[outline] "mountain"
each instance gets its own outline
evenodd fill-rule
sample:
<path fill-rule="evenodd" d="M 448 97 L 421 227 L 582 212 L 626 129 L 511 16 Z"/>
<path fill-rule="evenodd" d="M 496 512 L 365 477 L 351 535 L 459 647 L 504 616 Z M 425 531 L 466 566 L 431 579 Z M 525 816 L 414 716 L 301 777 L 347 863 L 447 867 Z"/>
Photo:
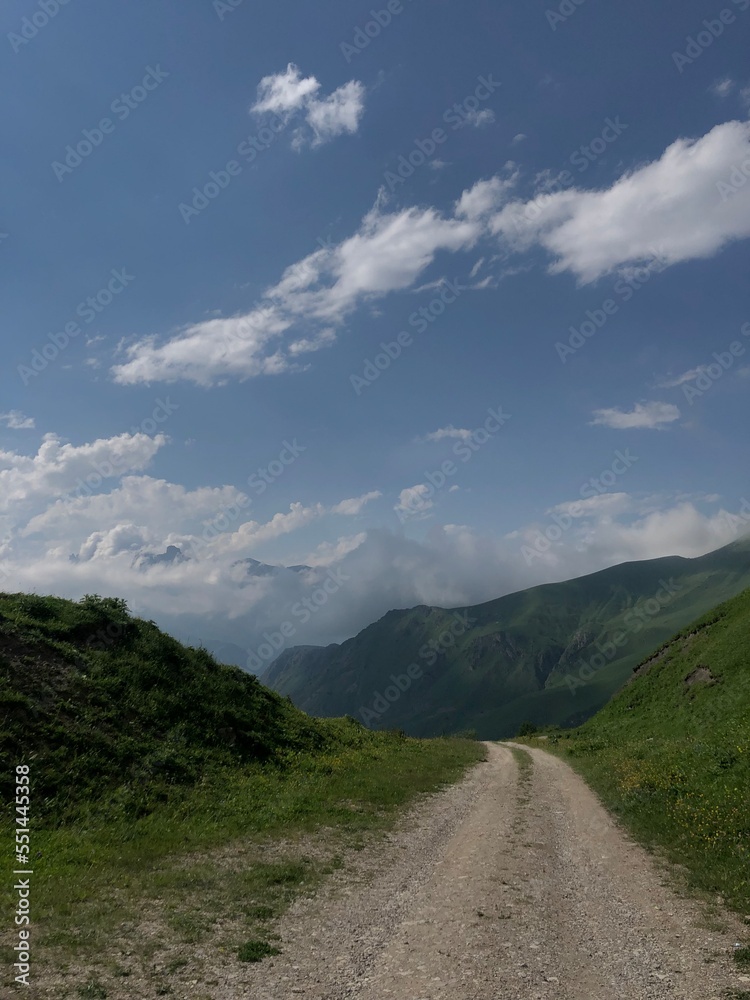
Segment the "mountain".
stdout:
<path fill-rule="evenodd" d="M 500 738 L 515 734 L 520 723 L 577 725 L 598 710 L 625 681 L 640 658 L 699 615 L 750 586 L 750 537 L 698 558 L 670 557 L 627 563 L 567 582 L 539 586 L 470 608 L 448 610 L 424 606 L 389 613 L 346 642 L 325 647 L 295 647 L 282 652 L 261 678 L 270 688 L 290 697 L 299 708 L 320 716 L 352 714 L 373 728 L 400 728 L 420 737 L 474 728 L 481 738 Z"/>

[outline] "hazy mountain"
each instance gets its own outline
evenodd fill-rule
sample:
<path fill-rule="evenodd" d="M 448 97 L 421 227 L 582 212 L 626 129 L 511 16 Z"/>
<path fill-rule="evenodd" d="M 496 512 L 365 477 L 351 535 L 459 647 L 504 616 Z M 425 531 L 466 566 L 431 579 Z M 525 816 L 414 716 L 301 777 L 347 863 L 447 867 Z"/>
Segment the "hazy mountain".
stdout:
<path fill-rule="evenodd" d="M 705 611 L 750 586 L 750 538 L 697 558 L 671 557 L 627 563 L 567 582 L 535 587 L 473 607 L 452 610 L 423 606 L 389 613 L 345 643 L 322 647 L 296 647 L 283 651 L 263 676 L 264 682 L 312 714 L 336 716 L 348 713 L 377 728 L 400 727 L 419 736 L 474 727 L 482 738 L 514 735 L 521 720 L 575 724 L 590 716 L 612 696 L 644 655 Z"/>

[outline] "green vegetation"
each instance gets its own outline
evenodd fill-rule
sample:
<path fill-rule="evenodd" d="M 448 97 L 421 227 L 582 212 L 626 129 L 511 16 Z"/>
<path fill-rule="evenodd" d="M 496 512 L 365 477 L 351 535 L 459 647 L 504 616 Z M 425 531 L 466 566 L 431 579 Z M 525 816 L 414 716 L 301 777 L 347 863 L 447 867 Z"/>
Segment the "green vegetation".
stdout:
<path fill-rule="evenodd" d="M 601 712 L 575 731 L 550 735 L 545 745 L 562 752 L 589 781 L 605 803 L 645 843 L 659 849 L 685 868 L 691 886 L 721 898 L 740 913 L 750 914 L 750 590 L 725 603 L 679 633 L 638 667 L 635 677 Z M 749 951 L 738 951 L 738 962 Z"/>
<path fill-rule="evenodd" d="M 353 715 L 378 728 L 402 727 L 412 735 L 431 736 L 473 728 L 483 740 L 514 736 L 524 719 L 536 725 L 576 726 L 597 712 L 625 682 L 643 657 L 693 620 L 750 585 L 750 538 L 695 559 L 672 557 L 625 564 L 568 582 L 536 587 L 474 607 L 452 611 L 424 606 L 390 613 L 341 645 L 287 649 L 271 666 L 262 680 L 306 711 L 323 716 Z M 383 698 L 396 676 L 402 691 L 392 703 Z M 412 680 L 406 670 L 414 663 L 422 673 Z"/>
<path fill-rule="evenodd" d="M 280 950 L 266 941 L 256 940 L 251 940 L 244 943 L 240 948 L 238 952 L 238 957 L 240 961 L 249 962 L 259 962 L 265 957 L 280 954 Z"/>
<path fill-rule="evenodd" d="M 223 961 L 250 961 L 263 943 L 274 949 L 273 923 L 297 895 L 312 892 L 321 880 L 341 865 L 344 849 L 361 845 L 368 834 L 389 828 L 407 803 L 456 779 L 485 753 L 480 743 L 455 739 L 427 741 L 409 739 L 399 732 L 371 732 L 351 718 L 316 720 L 238 669 L 217 664 L 205 650 L 185 648 L 151 623 L 130 617 L 122 601 L 90 596 L 77 603 L 20 594 L 0 596 L 0 776 L 4 804 L 0 819 L 0 842 L 11 855 L 15 765 L 30 765 L 31 848 L 34 865 L 34 917 L 37 978 L 62 969 L 54 990 L 59 997 L 106 996 L 115 979 L 126 978 L 134 996 L 165 996 L 175 983 L 200 982 L 205 970 L 200 954 L 223 953 Z M 9 880 L 0 886 L 0 912 L 12 914 L 14 906 Z M 12 934 L 0 941 L 0 955 L 11 957 Z"/>
<path fill-rule="evenodd" d="M 529 721 L 525 721 L 520 726 L 518 732 L 518 737 L 522 738 L 528 736 L 534 735 L 538 731 L 538 727 L 533 723 Z"/>
<path fill-rule="evenodd" d="M 12 766 L 22 759 L 34 765 L 35 814 L 64 823 L 94 799 L 98 816 L 105 807 L 113 817 L 138 818 L 182 789 L 196 785 L 216 768 L 266 762 L 284 766 L 294 754 L 333 749 L 341 740 L 340 728 L 306 717 L 281 697 L 263 688 L 252 675 L 218 664 L 205 650 L 188 648 L 161 632 L 154 623 L 130 617 L 123 601 L 89 595 L 80 602 L 18 594 L 0 596 L 0 790 L 6 802 L 12 795 Z"/>

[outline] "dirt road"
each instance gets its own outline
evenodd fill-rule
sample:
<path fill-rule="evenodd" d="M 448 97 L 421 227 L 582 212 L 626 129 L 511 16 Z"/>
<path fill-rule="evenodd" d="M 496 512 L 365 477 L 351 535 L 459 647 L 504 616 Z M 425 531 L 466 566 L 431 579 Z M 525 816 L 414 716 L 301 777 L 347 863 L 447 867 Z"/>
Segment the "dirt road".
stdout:
<path fill-rule="evenodd" d="M 420 805 L 405 827 L 360 861 L 358 878 L 346 872 L 322 896 L 298 902 L 282 924 L 283 956 L 239 973 L 228 971 L 221 994 L 231 999 L 286 1000 L 295 994 L 322 1000 L 612 1000 L 720 1000 L 750 990 L 750 976 L 741 977 L 729 958 L 739 925 L 707 925 L 703 910 L 669 891 L 649 855 L 629 841 L 617 828 L 582 780 L 563 762 L 537 749 L 515 756 L 508 746 L 489 744 L 489 761 L 477 766 L 463 782 Z"/>

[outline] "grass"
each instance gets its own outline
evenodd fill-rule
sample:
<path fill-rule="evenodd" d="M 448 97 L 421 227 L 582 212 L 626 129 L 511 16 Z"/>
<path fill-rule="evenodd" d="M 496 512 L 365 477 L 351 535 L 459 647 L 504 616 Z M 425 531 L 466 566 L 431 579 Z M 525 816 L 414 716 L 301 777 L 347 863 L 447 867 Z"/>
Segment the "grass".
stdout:
<path fill-rule="evenodd" d="M 258 940 L 250 940 L 241 945 L 238 951 L 238 959 L 243 962 L 261 962 L 263 958 L 281 954 L 280 950 L 266 941 Z"/>
<path fill-rule="evenodd" d="M 746 591 L 682 631 L 644 664 L 641 672 L 601 712 L 575 731 L 551 733 L 544 746 L 561 753 L 580 771 L 610 808 L 638 839 L 680 865 L 686 873 L 689 886 L 743 914 L 750 913 L 750 623 L 750 591 Z"/>
<path fill-rule="evenodd" d="M 373 733 L 353 719 L 314 719 L 237 668 L 220 665 L 205 650 L 186 647 L 159 631 L 155 624 L 131 617 L 123 601 L 91 595 L 78 602 L 22 594 L 0 595 L 0 802 L 0 851 L 12 858 L 16 764 L 29 765 L 36 975 L 60 997 L 107 997 L 127 985 L 132 996 L 167 996 L 176 984 L 196 997 L 205 995 L 194 984 L 212 985 L 216 966 L 274 949 L 274 922 L 297 896 L 309 894 L 340 865 L 347 846 L 364 847 L 371 833 L 387 829 L 412 800 L 460 777 L 468 765 L 484 757 L 484 747 L 469 740 L 414 741 L 395 731 Z M 12 882 L 1 880 L 0 913 L 14 913 Z M 0 954 L 12 958 L 12 919 L 0 928 Z"/>
<path fill-rule="evenodd" d="M 149 967 L 155 988 L 167 987 L 176 977 L 200 978 L 202 971 L 191 958 L 197 944 L 208 948 L 220 929 L 221 949 L 229 961 L 248 939 L 268 941 L 274 922 L 300 894 L 311 894 L 325 877 L 340 867 L 343 846 L 364 847 L 368 834 L 388 829 L 411 800 L 459 778 L 466 768 L 485 754 L 481 743 L 457 740 L 418 741 L 387 733 L 373 734 L 340 720 L 336 725 L 352 729 L 352 745 L 327 755 L 299 755 L 291 765 L 282 769 L 268 765 L 218 770 L 194 788 L 137 820 L 97 816 L 93 807 L 81 823 L 35 830 L 33 846 L 43 857 L 35 863 L 35 906 L 39 962 L 97 971 L 96 988 L 129 971 L 133 981 Z M 306 838 L 326 829 L 317 857 L 305 857 Z M 0 909 L 11 913 L 12 898 L 4 885 L 0 891 Z M 0 844 L 11 844 L 11 829 L 0 828 Z M 145 916 L 159 934 L 143 937 Z M 140 956 L 138 964 L 126 954 Z"/>

